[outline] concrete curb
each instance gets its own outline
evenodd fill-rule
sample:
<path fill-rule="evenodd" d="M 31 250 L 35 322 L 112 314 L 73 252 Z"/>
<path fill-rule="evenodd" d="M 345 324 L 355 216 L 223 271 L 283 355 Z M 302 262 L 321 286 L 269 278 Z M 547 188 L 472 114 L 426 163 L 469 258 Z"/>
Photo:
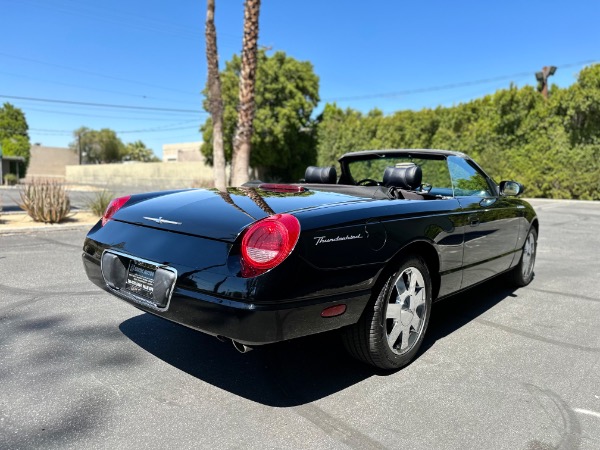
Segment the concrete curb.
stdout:
<path fill-rule="evenodd" d="M 96 223 L 87 223 L 85 224 L 51 224 L 32 227 L 8 227 L 4 228 L 1 224 L 0 227 L 0 236 L 7 235 L 11 235 L 24 233 L 45 232 L 63 231 L 70 230 L 88 230 L 92 228 Z"/>
<path fill-rule="evenodd" d="M 538 198 L 522 198 L 531 203 L 539 202 L 540 203 L 557 203 L 580 204 L 596 204 L 596 205 L 600 204 L 600 201 L 596 200 L 586 200 L 564 199 L 560 199 Z"/>
<path fill-rule="evenodd" d="M 13 212 L 6 212 L 0 213 L 0 235 L 11 235 L 23 233 L 32 233 L 37 231 L 42 232 L 48 232 L 69 230 L 90 229 L 96 224 L 97 220 L 92 222 L 53 224 L 42 224 L 34 226 L 29 226 L 25 227 L 21 226 L 17 227 L 3 224 L 1 215 L 25 215 L 28 213 L 21 211 L 15 211 Z M 83 212 L 87 212 L 87 210 L 77 210 Z"/>

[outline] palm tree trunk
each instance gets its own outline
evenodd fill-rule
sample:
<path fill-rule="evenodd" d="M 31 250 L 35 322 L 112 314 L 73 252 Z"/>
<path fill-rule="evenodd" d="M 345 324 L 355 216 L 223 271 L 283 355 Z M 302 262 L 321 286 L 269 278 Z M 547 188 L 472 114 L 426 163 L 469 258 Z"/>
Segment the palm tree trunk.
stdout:
<path fill-rule="evenodd" d="M 275 215 L 276 213 L 268 204 L 255 188 L 242 188 L 242 192 L 247 196 L 259 207 L 268 215 Z"/>
<path fill-rule="evenodd" d="M 233 144 L 232 168 L 231 173 L 231 185 L 238 186 L 248 181 L 248 177 L 251 147 L 251 141 L 255 108 L 254 101 L 254 96 L 257 61 L 257 48 L 259 29 L 260 0 L 245 0 L 243 48 L 242 53 L 242 64 L 240 78 L 238 122 Z"/>
<path fill-rule="evenodd" d="M 213 168 L 215 187 L 220 190 L 225 190 L 227 186 L 225 166 L 225 161 L 223 141 L 223 104 L 218 63 L 218 57 L 216 31 L 214 22 L 215 4 L 215 0 L 207 0 L 207 13 L 205 33 L 206 41 L 206 52 L 208 67 L 208 87 L 209 107 L 213 125 Z"/>

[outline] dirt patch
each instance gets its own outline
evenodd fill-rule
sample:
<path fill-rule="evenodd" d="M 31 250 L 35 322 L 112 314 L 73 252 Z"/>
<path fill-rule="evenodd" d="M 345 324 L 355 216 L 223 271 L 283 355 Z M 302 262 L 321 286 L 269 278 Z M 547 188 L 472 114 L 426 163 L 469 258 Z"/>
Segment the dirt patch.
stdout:
<path fill-rule="evenodd" d="M 71 213 L 69 216 L 58 224 L 46 224 L 42 222 L 36 222 L 26 213 L 0 213 L 0 231 L 16 230 L 28 228 L 57 227 L 68 225 L 89 225 L 90 227 L 96 223 L 99 219 L 99 217 L 88 211 L 77 211 Z"/>

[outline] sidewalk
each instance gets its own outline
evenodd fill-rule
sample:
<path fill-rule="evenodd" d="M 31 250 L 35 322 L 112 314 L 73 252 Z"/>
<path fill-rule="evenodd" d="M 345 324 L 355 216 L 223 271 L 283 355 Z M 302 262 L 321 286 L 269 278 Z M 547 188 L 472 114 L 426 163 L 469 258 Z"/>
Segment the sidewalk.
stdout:
<path fill-rule="evenodd" d="M 41 231 L 54 231 L 70 229 L 89 229 L 100 219 L 89 211 L 75 211 L 67 218 L 60 223 L 56 224 L 47 224 L 40 222 L 34 222 L 29 215 L 24 212 L 13 212 L 7 213 L 0 212 L 0 235 Z"/>

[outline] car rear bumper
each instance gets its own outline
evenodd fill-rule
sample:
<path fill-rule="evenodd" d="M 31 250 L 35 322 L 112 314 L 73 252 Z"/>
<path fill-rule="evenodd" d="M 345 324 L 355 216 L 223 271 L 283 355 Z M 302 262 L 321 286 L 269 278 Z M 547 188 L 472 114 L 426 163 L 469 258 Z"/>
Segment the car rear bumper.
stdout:
<path fill-rule="evenodd" d="M 94 284 L 121 299 L 146 312 L 211 335 L 225 337 L 247 345 L 261 345 L 332 330 L 357 322 L 370 298 L 370 291 L 366 290 L 347 294 L 324 296 L 292 302 L 280 302 L 273 304 L 260 304 L 245 302 L 219 297 L 180 286 L 176 283 L 166 310 L 158 310 L 138 301 L 134 298 L 108 286 L 103 277 L 99 260 L 84 252 L 82 257 L 87 276 Z M 342 304 L 347 305 L 345 313 L 335 317 L 322 318 L 321 313 L 325 308 Z"/>

